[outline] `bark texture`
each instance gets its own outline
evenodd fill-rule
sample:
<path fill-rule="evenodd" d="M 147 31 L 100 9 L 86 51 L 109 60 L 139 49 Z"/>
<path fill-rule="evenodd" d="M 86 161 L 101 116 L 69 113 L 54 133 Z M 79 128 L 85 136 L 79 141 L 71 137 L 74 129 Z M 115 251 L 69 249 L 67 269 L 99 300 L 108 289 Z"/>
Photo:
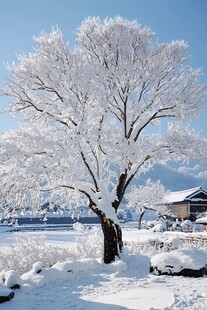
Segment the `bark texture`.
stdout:
<path fill-rule="evenodd" d="M 123 246 L 122 237 L 122 233 L 121 228 L 119 225 L 112 223 L 114 222 L 109 219 L 104 218 L 106 217 L 102 217 L 101 223 L 102 225 L 102 229 L 104 236 L 104 263 L 109 264 L 107 263 L 111 263 L 115 261 L 116 256 L 119 257 L 119 256 L 122 251 Z"/>

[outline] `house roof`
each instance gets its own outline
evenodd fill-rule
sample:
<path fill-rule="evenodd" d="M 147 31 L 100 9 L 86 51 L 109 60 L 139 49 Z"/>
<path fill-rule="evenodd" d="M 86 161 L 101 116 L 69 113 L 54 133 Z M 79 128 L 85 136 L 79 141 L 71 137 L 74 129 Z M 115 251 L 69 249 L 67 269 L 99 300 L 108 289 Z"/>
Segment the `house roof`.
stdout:
<path fill-rule="evenodd" d="M 195 187 L 197 188 L 193 188 L 181 191 L 173 192 L 171 192 L 165 196 L 165 200 L 170 203 L 186 201 L 186 200 L 190 200 L 194 195 L 201 193 L 203 193 L 207 195 L 207 192 L 205 191 L 200 187 Z"/>

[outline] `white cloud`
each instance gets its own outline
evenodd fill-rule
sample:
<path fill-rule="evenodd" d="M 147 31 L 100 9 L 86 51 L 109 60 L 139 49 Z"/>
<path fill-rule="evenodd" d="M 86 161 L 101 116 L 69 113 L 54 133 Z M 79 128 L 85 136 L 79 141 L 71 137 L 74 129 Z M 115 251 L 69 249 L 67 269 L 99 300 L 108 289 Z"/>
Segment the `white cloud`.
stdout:
<path fill-rule="evenodd" d="M 200 165 L 196 164 L 194 167 L 182 166 L 177 169 L 177 171 L 183 174 L 193 176 L 197 177 L 196 176 L 196 174 L 199 173 L 202 168 Z"/>
<path fill-rule="evenodd" d="M 197 163 L 194 167 L 184 166 L 179 167 L 177 170 L 179 173 L 189 176 L 194 177 L 197 179 L 207 180 L 207 170 L 205 170 L 203 166 L 198 164 Z"/>
<path fill-rule="evenodd" d="M 196 177 L 197 178 L 205 180 L 207 180 L 207 171 L 202 171 L 201 173 L 200 171 Z"/>

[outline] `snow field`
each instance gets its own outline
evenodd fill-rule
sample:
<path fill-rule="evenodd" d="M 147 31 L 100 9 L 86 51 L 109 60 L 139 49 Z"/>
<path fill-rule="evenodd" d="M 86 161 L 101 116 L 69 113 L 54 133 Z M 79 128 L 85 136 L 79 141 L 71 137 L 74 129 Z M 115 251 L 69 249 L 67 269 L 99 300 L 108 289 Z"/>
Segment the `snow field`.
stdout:
<path fill-rule="evenodd" d="M 147 310 L 157 309 L 174 310 L 174 309 L 203 310 L 207 308 L 207 278 L 194 278 L 159 276 L 159 277 L 149 273 L 150 261 L 153 246 L 149 247 L 153 240 L 163 240 L 169 244 L 173 244 L 173 248 L 183 248 L 184 246 L 178 242 L 178 236 L 166 236 L 166 234 L 152 233 L 148 231 L 139 231 L 135 229 L 123 229 L 123 237 L 125 245 L 123 254 L 121 258 L 112 264 L 106 265 L 102 263 L 101 254 L 96 243 L 101 241 L 101 236 L 97 229 L 93 231 L 41 232 L 35 232 L 27 233 L 28 237 L 39 237 L 43 235 L 45 239 L 44 243 L 45 249 L 48 245 L 55 247 L 58 245 L 67 249 L 68 253 L 76 253 L 69 261 L 57 262 L 51 267 L 44 267 L 44 263 L 36 261 L 32 268 L 23 274 L 19 274 L 14 271 L 7 271 L 7 287 L 13 282 L 21 280 L 21 288 L 15 291 L 15 297 L 10 301 L 1 305 L 1 310 L 43 310 L 47 309 L 54 310 L 58 309 L 85 310 L 93 309 L 108 310 L 122 310 L 126 309 Z M 4 233 L 4 241 L 1 245 L 5 246 L 5 239 L 11 242 L 18 236 L 24 235 L 24 233 Z M 137 246 L 139 242 L 147 245 L 145 248 Z M 76 236 L 80 240 L 77 244 L 75 240 Z M 162 251 L 164 248 L 159 248 L 154 251 Z M 147 255 L 147 248 L 149 248 L 149 252 Z M 85 257 L 80 258 L 84 253 Z M 24 254 L 21 251 L 20 256 Z M 93 257 L 90 256 L 93 251 Z"/>

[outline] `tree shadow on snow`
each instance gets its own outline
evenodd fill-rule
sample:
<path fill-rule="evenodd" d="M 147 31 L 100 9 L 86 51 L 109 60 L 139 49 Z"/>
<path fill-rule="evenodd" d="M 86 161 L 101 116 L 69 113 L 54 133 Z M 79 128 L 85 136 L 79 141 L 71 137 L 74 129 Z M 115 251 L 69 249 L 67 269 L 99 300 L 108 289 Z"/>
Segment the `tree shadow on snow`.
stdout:
<path fill-rule="evenodd" d="M 124 287 L 123 282 L 125 277 L 126 281 L 126 286 L 130 279 L 136 280 L 148 277 L 150 262 L 149 258 L 143 255 L 123 255 L 122 259 L 117 261 L 113 264 L 109 265 L 103 265 L 103 268 L 94 269 L 90 271 L 86 269 L 82 272 L 77 274 L 71 274 L 71 278 L 63 282 L 55 281 L 51 283 L 47 283 L 45 286 L 37 288 L 24 294 L 21 290 L 15 293 L 15 297 L 13 301 L 10 301 L 5 309 L 14 310 L 26 310 L 30 309 L 37 310 L 44 310 L 48 307 L 50 310 L 65 309 L 104 310 L 125 310 L 129 309 L 124 306 L 110 303 L 111 301 L 107 295 L 116 295 L 113 288 L 113 283 L 117 283 L 117 292 L 119 292 L 117 280 L 122 282 L 121 289 L 124 295 Z M 97 299 L 93 296 L 98 296 L 102 299 Z M 107 303 L 105 303 L 104 295 L 106 299 Z"/>
<path fill-rule="evenodd" d="M 132 308 L 125 307 L 120 305 L 109 304 L 93 301 L 86 301 L 82 300 L 81 299 L 80 304 L 81 309 L 90 310 L 122 310 L 128 310 Z"/>

